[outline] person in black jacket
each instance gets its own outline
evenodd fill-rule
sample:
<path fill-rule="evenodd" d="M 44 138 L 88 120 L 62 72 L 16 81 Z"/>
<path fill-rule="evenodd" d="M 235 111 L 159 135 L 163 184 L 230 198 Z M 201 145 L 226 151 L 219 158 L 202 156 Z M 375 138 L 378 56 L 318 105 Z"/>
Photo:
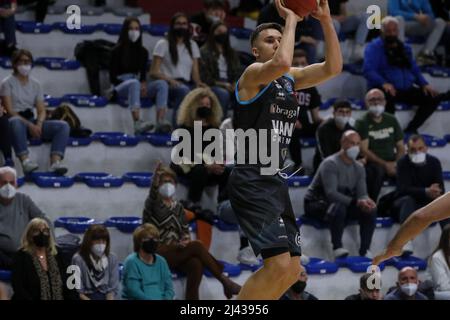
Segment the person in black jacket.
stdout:
<path fill-rule="evenodd" d="M 142 44 L 142 29 L 139 20 L 133 17 L 128 17 L 124 21 L 117 45 L 112 50 L 110 70 L 110 80 L 114 87 L 113 93 L 128 97 L 128 104 L 133 117 L 135 134 L 141 134 L 154 129 L 154 125 L 150 122 L 142 121 L 140 118 L 141 97 L 156 98 L 157 116 L 157 123 L 162 125 L 167 108 L 168 96 L 168 85 L 166 81 L 161 80 L 153 81 L 147 84 L 148 56 L 148 52 Z"/>
<path fill-rule="evenodd" d="M 365 273 L 361 276 L 360 281 L 360 288 L 358 294 L 351 295 L 345 298 L 345 300 L 381 300 L 382 297 L 381 292 L 381 281 L 380 277 L 376 274 Z"/>
<path fill-rule="evenodd" d="M 46 220 L 39 218 L 34 218 L 28 225 L 24 233 L 22 240 L 22 247 L 16 254 L 13 260 L 12 273 L 13 300 L 63 300 L 65 284 L 62 277 L 62 270 L 60 270 L 60 263 L 57 258 L 57 253 L 53 236 Z"/>

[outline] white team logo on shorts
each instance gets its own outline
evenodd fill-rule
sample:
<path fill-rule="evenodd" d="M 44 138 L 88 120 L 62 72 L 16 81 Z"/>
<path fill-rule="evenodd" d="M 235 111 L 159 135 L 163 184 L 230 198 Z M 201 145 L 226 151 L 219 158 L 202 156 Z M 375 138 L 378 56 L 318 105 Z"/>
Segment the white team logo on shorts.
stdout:
<path fill-rule="evenodd" d="M 301 237 L 299 232 L 297 232 L 295 236 L 295 242 L 297 246 L 301 246 Z"/>

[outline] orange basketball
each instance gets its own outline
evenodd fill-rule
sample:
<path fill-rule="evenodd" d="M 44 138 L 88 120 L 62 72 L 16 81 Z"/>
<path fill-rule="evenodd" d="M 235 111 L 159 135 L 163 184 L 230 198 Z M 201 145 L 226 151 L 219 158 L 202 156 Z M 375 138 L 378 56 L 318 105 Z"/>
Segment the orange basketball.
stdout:
<path fill-rule="evenodd" d="M 320 3 L 320 0 L 281 0 L 282 4 L 293 11 L 299 16 L 301 17 L 305 17 L 309 15 L 309 14 L 317 9 Z"/>

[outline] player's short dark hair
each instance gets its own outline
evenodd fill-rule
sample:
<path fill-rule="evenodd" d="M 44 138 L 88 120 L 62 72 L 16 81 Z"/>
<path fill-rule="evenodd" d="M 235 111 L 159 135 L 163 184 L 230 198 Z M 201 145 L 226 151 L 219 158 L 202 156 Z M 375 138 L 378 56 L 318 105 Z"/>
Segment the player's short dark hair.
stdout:
<path fill-rule="evenodd" d="M 414 134 L 412 135 L 408 138 L 407 145 L 409 145 L 411 141 L 412 142 L 416 142 L 420 140 L 421 141 L 425 144 L 426 143 L 423 137 L 424 136 L 422 136 L 418 134 Z"/>
<path fill-rule="evenodd" d="M 333 105 L 333 107 L 334 111 L 338 111 L 337 110 L 346 108 L 347 109 L 351 109 L 351 105 L 349 101 L 345 100 L 337 100 Z"/>
<path fill-rule="evenodd" d="M 204 7 L 207 9 L 214 9 L 219 8 L 226 9 L 226 5 L 224 1 L 222 0 L 204 0 Z"/>
<path fill-rule="evenodd" d="M 261 32 L 264 30 L 269 29 L 273 29 L 277 30 L 281 33 L 283 33 L 283 28 L 280 24 L 276 23 L 264 23 L 259 25 L 258 25 L 251 35 L 250 41 L 252 46 Z"/>

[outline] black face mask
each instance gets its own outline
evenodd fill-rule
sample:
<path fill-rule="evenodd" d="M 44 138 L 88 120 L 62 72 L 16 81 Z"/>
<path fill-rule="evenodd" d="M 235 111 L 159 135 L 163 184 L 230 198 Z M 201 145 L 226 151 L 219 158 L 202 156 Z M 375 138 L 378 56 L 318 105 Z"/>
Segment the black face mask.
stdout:
<path fill-rule="evenodd" d="M 219 44 L 224 45 L 228 42 L 228 33 L 220 33 L 222 34 L 215 35 L 214 38 L 215 42 Z"/>
<path fill-rule="evenodd" d="M 208 107 L 202 106 L 197 109 L 197 116 L 202 119 L 206 119 L 207 118 L 211 115 L 212 111 L 212 109 Z"/>
<path fill-rule="evenodd" d="M 153 254 L 155 253 L 158 246 L 158 242 L 154 239 L 148 239 L 150 240 L 143 241 L 141 245 L 143 251 L 148 254 Z"/>
<path fill-rule="evenodd" d="M 173 32 L 176 37 L 180 37 L 187 38 L 189 35 L 189 30 L 186 28 L 175 28 L 174 27 Z"/>
<path fill-rule="evenodd" d="M 385 44 L 389 46 L 393 46 L 394 45 L 399 43 L 397 42 L 400 42 L 397 36 L 385 36 L 384 39 Z"/>
<path fill-rule="evenodd" d="M 403 43 L 395 36 L 386 36 L 384 38 L 385 48 L 385 52 L 389 65 L 401 68 L 411 69 L 411 62 L 407 54 Z"/>
<path fill-rule="evenodd" d="M 36 247 L 48 247 L 49 245 L 50 236 L 47 234 L 40 232 L 39 234 L 34 236 L 33 239 L 33 241 Z"/>
<path fill-rule="evenodd" d="M 304 281 L 298 281 L 291 286 L 291 288 L 295 293 L 300 294 L 305 290 L 307 283 Z"/>

